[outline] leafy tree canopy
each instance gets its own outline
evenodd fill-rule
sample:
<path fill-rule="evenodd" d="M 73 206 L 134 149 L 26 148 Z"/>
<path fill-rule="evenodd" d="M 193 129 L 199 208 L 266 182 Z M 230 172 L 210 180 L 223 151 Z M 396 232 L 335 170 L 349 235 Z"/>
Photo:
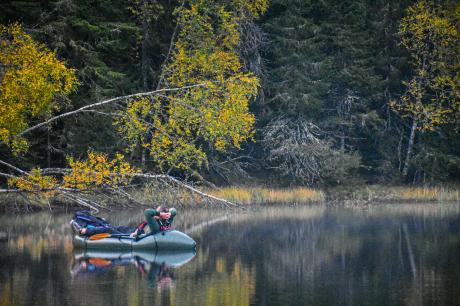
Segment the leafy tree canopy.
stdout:
<path fill-rule="evenodd" d="M 414 69 L 414 75 L 410 81 L 406 83 L 407 90 L 398 103 L 393 102 L 393 107 L 402 114 L 411 116 L 415 121 L 420 123 L 420 130 L 432 130 L 436 126 L 457 120 L 460 113 L 460 5 L 447 2 L 441 5 L 426 1 L 419 1 L 408 9 L 407 16 L 402 19 L 399 30 L 402 45 L 408 50 Z"/>
<path fill-rule="evenodd" d="M 187 86 L 194 86 L 193 88 L 147 99 L 131 101 L 117 123 L 118 129 L 133 150 L 140 139 L 142 147 L 147 148 L 160 169 L 190 169 L 194 166 L 202 166 L 206 161 L 206 150 L 224 151 L 229 147 L 239 148 L 242 142 L 251 137 L 255 118 L 249 111 L 249 102 L 256 96 L 259 85 L 258 78 L 251 73 L 243 70 L 238 52 L 240 37 L 238 29 L 239 22 L 249 14 L 253 17 L 261 13 L 266 6 L 266 1 L 258 1 L 245 5 L 240 1 L 235 1 L 234 5 L 227 6 L 216 1 L 191 1 L 189 6 L 180 7 L 176 12 L 180 29 L 171 60 L 165 67 L 166 76 L 163 88 L 175 88 Z"/>
<path fill-rule="evenodd" d="M 24 138 L 14 137 L 27 127 L 30 119 L 50 117 L 53 112 L 59 109 L 62 104 L 57 97 L 69 94 L 78 83 L 75 74 L 75 70 L 66 67 L 64 62 L 58 59 L 56 55 L 43 45 L 36 42 L 22 30 L 19 24 L 13 24 L 9 26 L 0 25 L 0 139 L 16 152 L 24 151 L 27 147 L 27 143 Z"/>

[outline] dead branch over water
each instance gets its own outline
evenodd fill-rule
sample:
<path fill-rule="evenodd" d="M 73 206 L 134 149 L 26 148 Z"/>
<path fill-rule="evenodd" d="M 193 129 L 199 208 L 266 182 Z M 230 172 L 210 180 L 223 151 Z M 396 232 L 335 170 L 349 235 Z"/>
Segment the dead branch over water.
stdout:
<path fill-rule="evenodd" d="M 15 194 L 24 198 L 28 205 L 33 206 L 30 197 L 45 199 L 49 205 L 50 198 L 58 202 L 60 198 L 83 207 L 88 208 L 96 212 L 102 209 L 110 209 L 115 202 L 119 208 L 128 208 L 148 206 L 152 206 L 152 203 L 169 202 L 174 202 L 185 205 L 185 201 L 197 202 L 214 203 L 220 204 L 228 208 L 232 208 L 240 207 L 240 205 L 204 192 L 189 184 L 169 175 L 162 174 L 136 173 L 132 175 L 133 179 L 138 179 L 142 180 L 138 185 L 116 186 L 101 185 L 87 190 L 59 187 L 47 189 L 25 190 L 9 188 L 5 189 L 0 189 L 0 194 Z M 63 175 L 68 173 L 72 170 L 63 168 L 48 168 L 39 170 L 42 175 Z M 0 160 L 0 164 L 8 167 L 24 176 L 30 175 L 28 172 L 6 162 Z M 8 178 L 19 178 L 19 176 L 0 172 L 0 176 Z M 184 199 L 184 189 L 196 197 L 190 196 Z M 151 196 L 145 195 L 150 190 Z M 141 195 L 138 194 L 143 191 Z"/>
<path fill-rule="evenodd" d="M 138 98 L 142 97 L 155 95 L 163 92 L 167 92 L 184 90 L 193 88 L 198 87 L 202 87 L 207 84 L 198 84 L 180 87 L 181 88 L 172 88 L 158 89 L 153 91 L 137 93 L 124 96 L 121 96 L 102 101 L 84 106 L 78 109 L 58 115 L 38 124 L 31 127 L 23 131 L 16 135 L 16 137 L 22 136 L 34 130 L 43 126 L 46 126 L 53 122 L 66 117 L 78 114 L 79 113 L 84 112 L 90 109 L 104 105 L 123 100 L 134 98 Z"/>

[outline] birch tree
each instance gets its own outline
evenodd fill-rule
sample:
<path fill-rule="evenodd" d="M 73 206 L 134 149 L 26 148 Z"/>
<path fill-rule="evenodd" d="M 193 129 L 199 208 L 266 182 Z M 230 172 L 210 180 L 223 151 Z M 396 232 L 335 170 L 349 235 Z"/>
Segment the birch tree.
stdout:
<path fill-rule="evenodd" d="M 189 1 L 187 6 L 179 7 L 176 12 L 179 30 L 170 61 L 165 67 L 165 76 L 161 88 L 188 86 L 194 84 L 203 84 L 188 90 L 173 92 L 168 94 L 131 100 L 116 122 L 116 127 L 126 142 L 129 149 L 134 150 L 139 140 L 142 146 L 148 150 L 159 170 L 168 172 L 173 169 L 188 170 L 205 165 L 207 161 L 206 150 L 212 149 L 224 152 L 231 147 L 239 148 L 241 143 L 251 138 L 253 133 L 254 115 L 249 112 L 249 102 L 256 97 L 259 86 L 259 80 L 255 75 L 243 69 L 237 49 L 240 42 L 239 23 L 246 18 L 253 18 L 266 10 L 266 1 L 261 0 L 248 3 L 241 1 L 233 1 L 230 5 L 216 1 L 196 1 Z"/>
<path fill-rule="evenodd" d="M 391 105 L 398 113 L 412 120 L 404 165 L 402 171 L 403 176 L 407 176 L 416 136 L 416 131 L 433 131 L 436 126 L 454 122 L 458 122 L 458 116 L 460 112 L 460 5 L 448 1 L 441 6 L 427 1 L 419 1 L 408 9 L 407 16 L 402 19 L 399 30 L 402 44 L 408 52 L 414 69 L 414 76 L 406 84 L 406 91 L 399 101 L 394 101 Z"/>

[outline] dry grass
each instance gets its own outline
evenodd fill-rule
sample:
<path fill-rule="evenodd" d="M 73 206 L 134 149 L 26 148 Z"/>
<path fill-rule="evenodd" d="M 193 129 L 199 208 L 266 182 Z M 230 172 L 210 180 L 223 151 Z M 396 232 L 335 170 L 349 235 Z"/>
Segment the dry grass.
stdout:
<path fill-rule="evenodd" d="M 324 191 L 305 187 L 283 188 L 241 187 L 212 188 L 203 190 L 204 192 L 242 205 L 299 204 L 327 203 L 331 205 L 358 206 L 382 203 L 426 203 L 431 202 L 438 203 L 455 202 L 460 203 L 460 187 L 411 187 L 372 185 L 368 186 L 364 185 L 348 189 L 340 189 L 328 190 L 327 199 Z M 150 207 L 160 205 L 180 207 L 187 206 L 201 206 L 209 204 L 215 205 L 214 201 L 182 188 L 172 188 L 171 186 L 153 183 L 143 188 L 133 188 L 125 191 L 140 203 Z M 0 212 L 15 211 L 29 211 L 54 209 L 74 207 L 76 203 L 62 197 L 55 197 L 48 202 L 45 198 L 36 196 L 32 194 L 14 194 L 0 194 Z M 102 206 L 121 209 L 138 205 L 119 195 L 112 195 L 82 194 L 82 196 L 98 203 Z"/>
<path fill-rule="evenodd" d="M 370 186 L 358 186 L 355 188 L 346 192 L 342 190 L 333 190 L 329 192 L 329 200 L 350 201 L 356 203 L 378 203 L 399 202 L 397 201 L 406 202 L 460 202 L 460 189 L 455 187 L 412 187 L 372 185 Z"/>
<path fill-rule="evenodd" d="M 325 194 L 321 191 L 304 187 L 299 187 L 287 189 L 254 188 L 235 187 L 228 187 L 220 189 L 215 189 L 207 190 L 208 193 L 218 197 L 223 198 L 236 203 L 245 204 L 281 204 L 279 203 L 296 204 L 316 203 L 325 201 Z"/>
<path fill-rule="evenodd" d="M 424 201 L 460 201 L 460 193 L 458 189 L 450 189 L 439 187 L 415 187 L 411 188 L 401 188 L 398 190 L 396 190 L 398 198 L 405 200 Z"/>

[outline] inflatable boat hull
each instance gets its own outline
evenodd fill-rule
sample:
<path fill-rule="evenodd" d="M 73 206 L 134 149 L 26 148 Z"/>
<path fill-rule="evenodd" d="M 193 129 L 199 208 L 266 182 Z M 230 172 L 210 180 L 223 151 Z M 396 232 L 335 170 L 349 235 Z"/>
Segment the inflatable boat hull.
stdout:
<path fill-rule="evenodd" d="M 193 250 L 196 246 L 196 242 L 187 235 L 179 231 L 173 230 L 168 231 L 163 231 L 153 235 L 149 235 L 137 240 L 133 239 L 128 236 L 103 238 L 98 240 L 91 240 L 87 237 L 76 235 L 74 238 L 74 247 L 78 248 L 82 248 L 90 250 L 136 251 L 143 250 L 166 250 L 170 251 L 183 250 Z"/>

